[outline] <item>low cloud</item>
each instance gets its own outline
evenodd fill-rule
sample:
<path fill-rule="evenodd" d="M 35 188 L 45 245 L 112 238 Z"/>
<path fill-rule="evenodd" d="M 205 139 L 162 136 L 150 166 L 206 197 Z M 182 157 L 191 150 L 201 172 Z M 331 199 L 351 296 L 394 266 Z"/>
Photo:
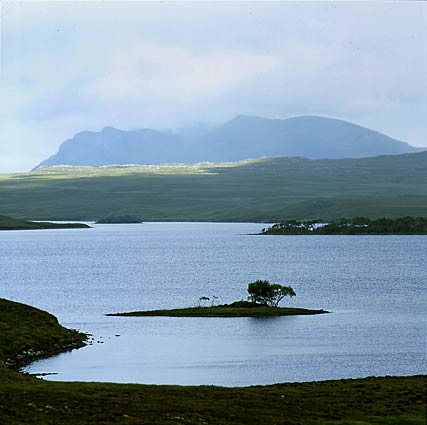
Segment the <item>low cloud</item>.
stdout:
<path fill-rule="evenodd" d="M 119 48 L 113 51 L 106 67 L 101 74 L 101 78 L 91 87 L 93 94 L 106 99 L 145 98 L 157 97 L 170 101 L 183 96 L 195 100 L 205 99 L 209 97 L 216 97 L 236 88 L 243 83 L 250 81 L 261 76 L 267 78 L 269 73 L 279 68 L 282 61 L 278 56 L 235 50 L 220 49 L 200 52 L 196 52 L 190 49 L 159 46 L 148 44 L 129 46 L 124 50 Z"/>
<path fill-rule="evenodd" d="M 304 114 L 317 114 L 347 119 L 416 145 L 425 145 L 427 136 L 425 75 L 426 3 L 321 2 L 165 3 L 123 2 L 8 2 L 2 4 L 2 71 L 0 103 L 0 167 L 4 170 L 15 169 L 21 158 L 22 169 L 30 168 L 55 151 L 62 141 L 81 130 L 98 130 L 109 124 L 124 129 L 148 127 L 173 128 L 199 122 L 219 123 L 241 113 L 281 118 Z"/>

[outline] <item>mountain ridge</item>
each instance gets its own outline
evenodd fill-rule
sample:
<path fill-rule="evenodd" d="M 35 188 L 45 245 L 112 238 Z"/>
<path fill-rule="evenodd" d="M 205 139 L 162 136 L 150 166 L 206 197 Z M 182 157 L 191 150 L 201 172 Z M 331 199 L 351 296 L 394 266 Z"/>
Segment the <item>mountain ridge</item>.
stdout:
<path fill-rule="evenodd" d="M 284 119 L 275 119 L 246 115 L 238 115 L 232 119 L 199 135 L 192 137 L 170 132 L 146 128 L 135 130 L 122 130 L 108 126 L 99 131 L 82 131 L 63 142 L 56 153 L 36 166 L 33 170 L 43 166 L 54 165 L 81 165 L 96 166 L 116 164 L 142 164 L 153 165 L 167 163 L 225 162 L 264 157 L 305 157 L 310 159 L 359 158 L 383 155 L 417 152 L 427 149 L 415 147 L 376 131 L 343 120 L 312 115 L 297 116 Z"/>

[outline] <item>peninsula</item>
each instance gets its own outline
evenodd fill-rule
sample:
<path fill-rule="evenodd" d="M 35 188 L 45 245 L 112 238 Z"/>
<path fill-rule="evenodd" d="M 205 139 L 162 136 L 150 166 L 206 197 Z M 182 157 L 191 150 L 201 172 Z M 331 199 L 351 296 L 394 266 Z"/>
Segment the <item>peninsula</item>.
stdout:
<path fill-rule="evenodd" d="M 288 220 L 277 223 L 268 228 L 262 229 L 260 235 L 423 235 L 427 234 L 427 218 L 421 217 L 412 217 L 408 216 L 394 219 L 388 218 L 381 218 L 372 220 L 366 217 L 358 217 L 350 219 L 340 219 L 325 223 L 320 220 L 302 221 Z"/>
<path fill-rule="evenodd" d="M 2 367 L 9 367 L 13 369 L 18 369 L 36 360 L 74 349 L 83 347 L 86 343 L 88 335 L 73 329 L 67 329 L 60 325 L 56 317 L 46 312 L 27 305 L 0 298 L 0 309 L 1 313 L 0 322 L 0 375 L 1 377 Z"/>
<path fill-rule="evenodd" d="M 36 222 L 17 219 L 4 215 L 0 215 L 0 230 L 25 230 L 48 229 L 71 229 L 90 228 L 90 226 L 86 224 L 82 223 L 62 223 L 40 222 Z"/>

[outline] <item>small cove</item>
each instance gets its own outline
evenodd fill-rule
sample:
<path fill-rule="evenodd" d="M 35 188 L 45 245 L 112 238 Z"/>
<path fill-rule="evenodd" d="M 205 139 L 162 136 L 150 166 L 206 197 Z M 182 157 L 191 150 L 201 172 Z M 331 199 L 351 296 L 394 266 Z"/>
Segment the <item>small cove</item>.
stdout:
<path fill-rule="evenodd" d="M 36 306 L 56 314 L 63 325 L 94 334 L 94 345 L 36 363 L 29 368 L 30 372 L 58 373 L 44 379 L 183 384 L 248 385 L 290 381 L 305 381 L 379 375 L 404 375 L 425 373 L 425 265 L 427 261 L 427 236 L 248 236 L 266 225 L 249 223 L 146 223 L 142 225 L 96 225 L 94 229 L 5 232 L 1 234 L 1 296 Z M 246 297 L 246 283 L 260 278 L 292 285 L 297 293 L 295 299 L 284 301 L 284 306 L 331 310 L 330 315 L 265 318 L 237 318 L 105 317 L 103 313 L 194 305 L 200 296 L 219 296 L 222 303 Z"/>

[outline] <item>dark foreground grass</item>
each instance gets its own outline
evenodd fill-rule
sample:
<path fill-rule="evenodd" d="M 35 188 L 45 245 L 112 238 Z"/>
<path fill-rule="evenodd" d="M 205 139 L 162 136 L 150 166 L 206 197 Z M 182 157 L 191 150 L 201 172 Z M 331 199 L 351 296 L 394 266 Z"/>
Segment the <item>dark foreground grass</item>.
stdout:
<path fill-rule="evenodd" d="M 107 316 L 158 316 L 181 317 L 266 317 L 279 316 L 302 315 L 311 315 L 328 313 L 328 311 L 322 310 L 313 310 L 301 308 L 272 307 L 256 305 L 256 307 L 234 307 L 231 305 L 219 305 L 221 306 L 199 307 L 191 307 L 178 309 L 162 310 L 140 311 L 107 314 Z M 245 304 L 251 304 L 253 303 L 245 302 Z"/>
<path fill-rule="evenodd" d="M 0 421 L 1 425 L 18 424 L 164 424 L 266 425 L 279 424 L 283 425 L 312 424 L 390 424 L 425 425 L 426 411 L 425 376 L 394 377 L 287 384 L 238 388 L 229 388 L 204 386 L 196 387 L 110 384 L 98 383 L 65 383 L 45 382 L 31 377 L 20 377 L 14 381 L 0 384 Z"/>
<path fill-rule="evenodd" d="M 105 424 L 201 424 L 224 425 L 298 425 L 343 424 L 352 425 L 374 424 L 403 425 L 424 425 L 426 418 L 426 376 L 369 378 L 362 379 L 233 388 L 206 386 L 165 386 L 101 383 L 78 383 L 48 382 L 26 375 L 21 375 L 5 365 L 5 360 L 17 357 L 21 352 L 33 349 L 47 353 L 53 345 L 57 350 L 70 348 L 70 336 L 73 341 L 77 334 L 61 327 L 52 315 L 27 306 L 0 299 L 0 425 L 50 424 L 54 425 Z M 79 334 L 82 342 L 85 335 Z"/>

